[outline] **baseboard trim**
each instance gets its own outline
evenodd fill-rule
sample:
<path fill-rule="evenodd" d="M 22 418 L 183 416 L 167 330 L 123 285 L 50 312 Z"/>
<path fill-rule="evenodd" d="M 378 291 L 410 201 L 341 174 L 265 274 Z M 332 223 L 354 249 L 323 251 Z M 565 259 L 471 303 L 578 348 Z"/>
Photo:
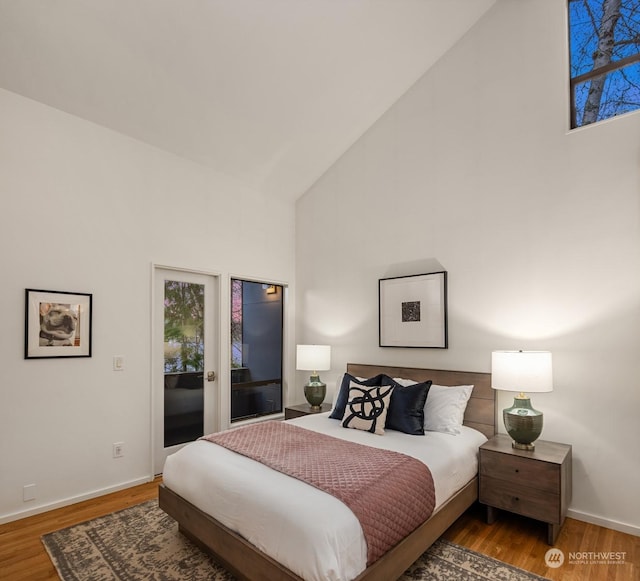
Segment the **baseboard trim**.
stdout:
<path fill-rule="evenodd" d="M 109 487 L 96 490 L 80 495 L 41 505 L 25 510 L 4 515 L 0 515 L 0 524 L 4 524 L 10 522 L 43 513 L 52 510 L 95 498 L 142 484 L 153 481 L 153 476 L 146 476 Z"/>
<path fill-rule="evenodd" d="M 598 525 L 607 528 L 636 536 L 640 536 L 640 527 L 626 523 L 624 523 L 583 512 L 570 509 L 566 512 L 568 517 L 585 522 Z"/>
<path fill-rule="evenodd" d="M 146 476 L 118 484 L 113 486 L 95 490 L 84 494 L 71 497 L 25 510 L 4 515 L 0 515 L 0 524 L 5 524 L 17 520 L 25 518 L 94 498 L 150 482 L 154 479 L 154 476 Z M 593 524 L 635 536 L 640 536 L 640 526 L 633 525 L 605 518 L 581 511 L 568 509 L 567 516 L 577 520 Z"/>

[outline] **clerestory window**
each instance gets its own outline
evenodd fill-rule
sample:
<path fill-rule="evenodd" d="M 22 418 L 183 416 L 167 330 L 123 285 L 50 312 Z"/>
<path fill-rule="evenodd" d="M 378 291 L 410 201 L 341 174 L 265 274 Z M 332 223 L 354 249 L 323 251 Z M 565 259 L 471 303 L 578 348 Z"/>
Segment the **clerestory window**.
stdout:
<path fill-rule="evenodd" d="M 568 0 L 569 25 L 571 107 L 571 127 L 575 128 L 640 109 L 640 0 Z"/>

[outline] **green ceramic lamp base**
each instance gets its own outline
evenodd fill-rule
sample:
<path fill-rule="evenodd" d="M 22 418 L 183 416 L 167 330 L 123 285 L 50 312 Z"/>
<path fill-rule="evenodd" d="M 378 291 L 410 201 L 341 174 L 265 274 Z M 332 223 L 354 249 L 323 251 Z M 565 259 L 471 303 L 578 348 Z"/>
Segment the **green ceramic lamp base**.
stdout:
<path fill-rule="evenodd" d="M 312 409 L 321 409 L 321 406 L 326 396 L 326 383 L 321 382 L 318 374 L 314 374 L 310 376 L 310 380 L 308 384 L 304 386 L 304 395 Z"/>
<path fill-rule="evenodd" d="M 517 449 L 532 451 L 536 448 L 533 443 L 541 435 L 543 424 L 543 416 L 542 412 L 535 410 L 531 405 L 530 399 L 523 394 L 514 398 L 514 405 L 503 410 L 503 419 L 506 430 L 513 440 L 512 446 Z"/>

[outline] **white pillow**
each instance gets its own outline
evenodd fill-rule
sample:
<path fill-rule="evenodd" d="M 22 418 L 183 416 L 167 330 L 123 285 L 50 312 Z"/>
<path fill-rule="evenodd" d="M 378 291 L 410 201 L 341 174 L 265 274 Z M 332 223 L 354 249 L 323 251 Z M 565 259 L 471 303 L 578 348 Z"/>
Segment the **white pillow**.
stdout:
<path fill-rule="evenodd" d="M 425 406 L 425 415 L 424 426 L 425 430 L 454 434 L 458 434 L 463 423 L 464 413 L 474 385 L 458 386 L 442 386 L 433 384 L 430 388 Z M 397 383 L 404 386 L 408 386 L 418 383 L 413 380 L 394 378 Z"/>
<path fill-rule="evenodd" d="M 340 374 L 337 379 L 334 387 L 334 391 L 332 401 L 332 409 L 336 407 L 335 406 L 339 393 L 344 376 L 344 374 Z"/>
<path fill-rule="evenodd" d="M 393 380 L 404 387 L 405 387 L 417 384 L 418 382 L 414 380 L 399 378 L 393 378 Z"/>
<path fill-rule="evenodd" d="M 429 391 L 425 407 L 425 414 L 424 429 L 430 431 L 434 431 L 452 434 L 459 434 L 467 404 L 473 389 L 473 385 L 459 386 L 448 386 L 432 385 Z"/>

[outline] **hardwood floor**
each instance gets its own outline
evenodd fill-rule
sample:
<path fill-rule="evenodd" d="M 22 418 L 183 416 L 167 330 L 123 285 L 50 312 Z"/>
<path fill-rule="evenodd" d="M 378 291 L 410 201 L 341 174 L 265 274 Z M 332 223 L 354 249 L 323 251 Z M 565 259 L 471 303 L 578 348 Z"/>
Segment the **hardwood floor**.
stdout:
<path fill-rule="evenodd" d="M 484 508 L 477 503 L 444 533 L 444 538 L 463 546 L 553 580 L 572 581 L 632 581 L 640 579 L 640 538 L 595 525 L 567 518 L 554 547 L 563 551 L 565 560 L 559 568 L 549 568 L 545 563 L 545 554 L 551 547 L 546 543 L 547 528 L 544 523 L 516 515 L 500 511 L 495 524 L 487 525 L 484 519 Z M 597 564 L 590 561 L 600 561 L 596 556 L 583 559 L 577 557 L 570 563 L 570 553 L 586 553 L 611 552 L 626 553 L 619 562 L 614 560 L 616 564 Z"/>
<path fill-rule="evenodd" d="M 640 579 L 640 538 L 568 518 L 555 546 L 564 552 L 565 564 L 555 569 L 546 567 L 544 556 L 549 547 L 546 543 L 546 527 L 543 523 L 501 512 L 497 521 L 492 525 L 486 525 L 482 508 L 476 505 L 464 514 L 443 536 L 450 541 L 553 580 L 588 581 L 606 579 L 612 581 L 630 581 Z M 41 535 L 110 513 L 157 497 L 159 478 L 153 482 L 0 526 L 0 578 L 4 581 L 34 581 L 59 579 L 40 539 Z M 608 552 L 626 552 L 621 564 L 569 564 L 569 553 Z"/>
<path fill-rule="evenodd" d="M 100 497 L 9 523 L 0 525 L 0 581 L 23 581 L 60 580 L 41 540 L 43 534 L 57 530 L 107 514 L 157 497 L 160 478 L 152 482 Z"/>

